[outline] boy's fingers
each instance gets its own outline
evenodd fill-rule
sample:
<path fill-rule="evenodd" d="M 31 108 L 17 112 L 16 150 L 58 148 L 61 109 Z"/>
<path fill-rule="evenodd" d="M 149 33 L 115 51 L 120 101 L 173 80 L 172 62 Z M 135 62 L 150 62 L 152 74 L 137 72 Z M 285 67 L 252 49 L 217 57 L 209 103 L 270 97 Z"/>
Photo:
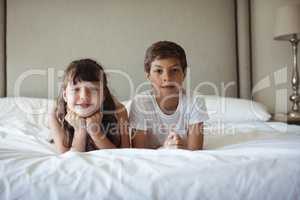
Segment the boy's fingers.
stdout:
<path fill-rule="evenodd" d="M 169 140 L 170 139 L 174 139 L 174 136 L 175 138 L 177 134 L 174 132 L 170 132 L 168 135 Z"/>

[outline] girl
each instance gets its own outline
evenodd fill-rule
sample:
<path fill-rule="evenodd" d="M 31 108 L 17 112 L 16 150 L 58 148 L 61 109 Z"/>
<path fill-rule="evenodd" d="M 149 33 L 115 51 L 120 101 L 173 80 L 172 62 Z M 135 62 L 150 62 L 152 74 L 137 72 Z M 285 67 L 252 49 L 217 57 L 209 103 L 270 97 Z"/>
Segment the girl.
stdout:
<path fill-rule="evenodd" d="M 124 147 L 123 148 L 129 147 L 129 139 L 127 125 L 128 120 L 126 108 L 112 97 L 108 88 L 106 76 L 102 67 L 96 62 L 90 59 L 75 60 L 69 65 L 64 74 L 62 86 L 57 101 L 57 106 L 51 114 L 49 120 L 49 124 L 54 142 L 58 151 L 62 153 L 71 149 L 78 151 L 88 151 L 100 149 Z"/>

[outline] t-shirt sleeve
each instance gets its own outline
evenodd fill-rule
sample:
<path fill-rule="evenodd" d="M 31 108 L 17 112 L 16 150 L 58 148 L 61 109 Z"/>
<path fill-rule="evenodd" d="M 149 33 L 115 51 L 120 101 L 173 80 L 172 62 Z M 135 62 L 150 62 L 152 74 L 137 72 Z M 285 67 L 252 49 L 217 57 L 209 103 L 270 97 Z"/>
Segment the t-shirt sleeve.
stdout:
<path fill-rule="evenodd" d="M 142 102 L 138 101 L 138 99 L 134 99 L 132 102 L 130 109 L 129 116 L 129 120 L 130 128 L 134 128 L 134 129 L 146 131 L 147 129 L 145 113 L 143 112 L 144 108 Z"/>
<path fill-rule="evenodd" d="M 209 119 L 207 112 L 206 103 L 205 105 L 205 100 L 203 98 L 198 96 L 194 100 L 191 107 L 190 108 L 190 112 L 189 125 L 198 123 L 203 122 Z"/>

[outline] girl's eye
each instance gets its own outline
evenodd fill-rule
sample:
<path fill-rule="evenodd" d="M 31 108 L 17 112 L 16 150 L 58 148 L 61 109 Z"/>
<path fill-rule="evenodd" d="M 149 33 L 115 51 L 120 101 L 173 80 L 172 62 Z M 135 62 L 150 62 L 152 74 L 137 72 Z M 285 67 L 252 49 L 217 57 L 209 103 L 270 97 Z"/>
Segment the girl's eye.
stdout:
<path fill-rule="evenodd" d="M 99 90 L 99 88 L 91 88 L 90 90 L 93 92 L 98 92 Z"/>
<path fill-rule="evenodd" d="M 71 91 L 74 92 L 79 92 L 80 89 L 78 88 L 71 88 Z"/>

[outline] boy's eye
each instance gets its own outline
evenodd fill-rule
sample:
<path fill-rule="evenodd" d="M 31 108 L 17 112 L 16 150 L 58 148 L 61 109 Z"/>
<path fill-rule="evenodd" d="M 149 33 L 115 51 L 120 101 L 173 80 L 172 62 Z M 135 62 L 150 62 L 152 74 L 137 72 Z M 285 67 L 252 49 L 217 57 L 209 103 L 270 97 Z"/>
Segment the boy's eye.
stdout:
<path fill-rule="evenodd" d="M 162 74 L 163 70 L 161 69 L 157 69 L 153 71 L 160 74 Z"/>

